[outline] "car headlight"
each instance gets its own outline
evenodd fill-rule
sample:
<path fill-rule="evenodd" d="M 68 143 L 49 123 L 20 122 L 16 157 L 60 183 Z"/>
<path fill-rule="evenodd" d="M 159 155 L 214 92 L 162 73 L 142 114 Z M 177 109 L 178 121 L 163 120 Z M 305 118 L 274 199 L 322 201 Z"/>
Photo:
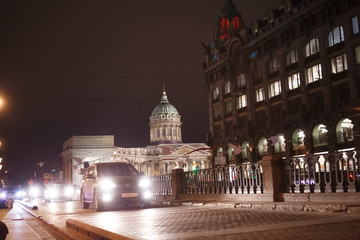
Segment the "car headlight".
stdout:
<path fill-rule="evenodd" d="M 116 185 L 111 181 L 107 179 L 103 179 L 105 180 L 101 180 L 99 183 L 99 186 L 102 191 L 108 191 L 113 189 L 116 188 Z"/>
<path fill-rule="evenodd" d="M 30 192 L 31 196 L 36 197 L 38 197 L 40 193 L 40 192 L 39 188 L 35 187 L 32 187 L 30 190 Z"/>
<path fill-rule="evenodd" d="M 68 185 L 65 189 L 64 194 L 65 192 L 65 196 L 73 196 L 74 194 L 74 188 L 69 186 Z"/>
<path fill-rule="evenodd" d="M 16 197 L 21 198 L 25 196 L 26 195 L 25 191 L 19 190 L 21 191 L 16 192 Z"/>
<path fill-rule="evenodd" d="M 48 190 L 48 194 L 52 197 L 57 197 L 59 193 L 59 190 L 56 188 L 51 188 Z"/>
<path fill-rule="evenodd" d="M 150 180 L 146 178 L 142 178 L 139 183 L 139 186 L 145 188 L 149 187 L 151 185 Z"/>
<path fill-rule="evenodd" d="M 7 193 L 4 192 L 0 193 L 0 199 L 6 199 L 6 194 Z"/>

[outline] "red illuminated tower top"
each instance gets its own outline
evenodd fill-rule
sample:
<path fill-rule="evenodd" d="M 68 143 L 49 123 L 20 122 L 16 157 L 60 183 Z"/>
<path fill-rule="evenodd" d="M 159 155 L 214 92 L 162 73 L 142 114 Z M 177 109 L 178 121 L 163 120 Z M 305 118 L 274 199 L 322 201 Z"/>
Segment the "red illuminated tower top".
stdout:
<path fill-rule="evenodd" d="M 244 24 L 241 15 L 237 9 L 234 3 L 230 0 L 226 0 L 226 1 L 219 16 L 219 21 L 218 21 L 215 33 L 215 41 L 218 42 L 222 42 L 230 38 L 230 37 L 239 36 L 239 30 L 244 27 Z"/>

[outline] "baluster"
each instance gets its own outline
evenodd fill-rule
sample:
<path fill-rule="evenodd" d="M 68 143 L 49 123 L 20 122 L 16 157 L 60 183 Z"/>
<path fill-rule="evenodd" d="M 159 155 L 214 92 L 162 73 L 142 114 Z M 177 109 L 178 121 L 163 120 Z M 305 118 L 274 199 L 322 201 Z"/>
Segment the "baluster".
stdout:
<path fill-rule="evenodd" d="M 355 167 L 356 165 L 354 157 L 353 159 L 353 154 L 352 152 L 348 152 L 347 155 L 347 176 L 348 188 L 348 192 L 356 192 L 355 177 Z"/>
<path fill-rule="evenodd" d="M 293 181 L 294 185 L 294 189 L 295 193 L 300 193 L 302 192 L 301 185 L 301 172 L 300 159 L 296 159 L 295 161 L 294 168 L 294 177 Z"/>
<path fill-rule="evenodd" d="M 325 155 L 323 156 L 325 160 L 324 161 L 324 192 L 332 192 L 332 185 L 331 187 L 332 181 L 332 177 L 331 164 L 330 157 L 329 155 Z"/>
<path fill-rule="evenodd" d="M 321 165 L 316 156 L 313 156 L 312 159 L 314 163 L 315 175 L 314 191 L 315 193 L 324 192 L 322 191 L 323 185 L 323 175 L 321 171 Z"/>
<path fill-rule="evenodd" d="M 344 166 L 343 159 L 341 155 L 339 155 L 335 160 L 335 168 L 336 174 L 335 172 L 336 188 L 336 192 L 344 192 L 343 184 L 344 182 L 344 176 L 343 174 L 344 170 Z M 336 187 L 338 186 L 343 186 L 340 188 Z"/>

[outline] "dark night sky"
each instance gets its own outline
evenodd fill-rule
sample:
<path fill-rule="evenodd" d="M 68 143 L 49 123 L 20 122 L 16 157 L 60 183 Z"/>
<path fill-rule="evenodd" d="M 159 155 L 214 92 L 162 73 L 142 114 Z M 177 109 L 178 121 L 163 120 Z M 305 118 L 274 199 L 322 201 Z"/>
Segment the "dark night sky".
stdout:
<path fill-rule="evenodd" d="M 165 81 L 167 94 L 170 102 L 177 108 L 182 118 L 182 134 L 183 142 L 206 142 L 206 135 L 209 130 L 208 122 L 207 97 L 203 89 L 204 76 L 202 71 L 203 51 L 200 41 L 208 44 L 212 41 L 217 17 L 221 10 L 224 0 L 63 0 L 1 0 L 0 5 L 0 94 L 7 103 L 0 112 L 0 138 L 2 142 L 0 153 L 7 167 L 12 167 L 15 176 L 27 177 L 36 170 L 36 162 L 47 161 L 51 164 L 59 164 L 61 160 L 59 155 L 62 151 L 62 142 L 74 135 L 115 135 L 115 146 L 134 147 L 146 146 L 149 141 L 149 117 L 153 109 L 160 101 L 162 90 L 162 82 Z M 263 17 L 266 9 L 279 7 L 281 0 L 270 1 L 262 0 L 234 0 L 248 27 L 253 20 Z"/>

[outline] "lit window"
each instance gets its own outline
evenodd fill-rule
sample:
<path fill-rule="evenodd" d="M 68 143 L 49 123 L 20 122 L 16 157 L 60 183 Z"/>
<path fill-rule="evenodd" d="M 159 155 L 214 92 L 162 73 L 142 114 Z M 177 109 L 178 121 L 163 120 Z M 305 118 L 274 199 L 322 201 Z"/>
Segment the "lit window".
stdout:
<path fill-rule="evenodd" d="M 300 87 L 300 77 L 299 73 L 296 73 L 290 76 L 288 76 L 288 86 L 289 90 L 292 90 Z"/>
<path fill-rule="evenodd" d="M 241 74 L 237 75 L 237 81 L 238 87 L 245 87 L 246 83 L 246 81 L 245 74 Z"/>
<path fill-rule="evenodd" d="M 213 96 L 214 101 L 215 100 L 219 98 L 219 92 L 220 94 L 219 87 L 217 87 L 214 89 Z"/>
<path fill-rule="evenodd" d="M 331 59 L 331 70 L 333 74 L 334 74 L 347 70 L 347 60 L 346 55 L 345 53 L 341 55 Z"/>
<path fill-rule="evenodd" d="M 358 17 L 356 16 L 357 17 L 353 17 L 352 20 L 352 26 L 353 34 L 355 34 L 359 33 L 359 26 Z"/>
<path fill-rule="evenodd" d="M 275 72 L 279 71 L 279 62 L 277 58 L 276 58 L 272 59 L 272 60 L 269 65 L 269 70 L 270 74 Z"/>
<path fill-rule="evenodd" d="M 305 71 L 306 81 L 307 84 L 317 81 L 321 79 L 322 79 L 321 64 L 318 64 L 306 69 Z"/>
<path fill-rule="evenodd" d="M 356 62 L 358 64 L 360 64 L 360 46 L 359 46 L 355 48 Z"/>
<path fill-rule="evenodd" d="M 257 79 L 261 79 L 262 77 L 262 70 L 260 66 L 257 68 Z"/>
<path fill-rule="evenodd" d="M 319 52 L 319 42 L 317 38 L 313 38 L 315 39 L 311 39 L 306 45 L 306 57 L 308 57 Z"/>
<path fill-rule="evenodd" d="M 280 95 L 281 91 L 281 84 L 280 80 L 275 82 L 274 82 L 270 84 L 270 86 L 269 93 L 270 97 L 274 97 L 275 96 Z"/>
<path fill-rule="evenodd" d="M 226 109 L 226 113 L 228 113 L 232 112 L 232 106 L 231 101 L 229 101 L 225 103 Z"/>
<path fill-rule="evenodd" d="M 328 37 L 329 47 L 333 46 L 334 45 L 344 41 L 344 36 L 343 27 L 341 26 L 337 26 L 339 27 L 336 27 L 330 32 Z"/>
<path fill-rule="evenodd" d="M 352 122 L 350 119 L 346 118 L 347 119 L 344 119 L 337 124 L 336 129 L 337 142 L 340 143 L 351 141 L 354 141 L 353 126 Z"/>
<path fill-rule="evenodd" d="M 231 85 L 230 81 L 229 81 L 225 83 L 225 94 L 229 94 L 231 91 Z"/>
<path fill-rule="evenodd" d="M 259 102 L 264 101 L 265 98 L 264 93 L 264 88 L 260 88 L 256 90 L 256 102 Z"/>
<path fill-rule="evenodd" d="M 244 94 L 245 95 L 238 96 L 237 103 L 237 107 L 238 109 L 243 108 L 247 106 L 246 95 Z"/>
<path fill-rule="evenodd" d="M 214 117 L 216 118 L 220 117 L 220 106 L 215 106 L 214 109 Z"/>
<path fill-rule="evenodd" d="M 290 50 L 289 50 L 286 56 L 286 65 L 288 66 L 297 62 L 298 62 L 297 50 L 296 49 L 292 49 Z"/>
<path fill-rule="evenodd" d="M 328 144 L 327 131 L 328 133 L 328 131 L 325 125 L 321 124 L 319 124 L 314 128 L 312 133 L 313 137 L 313 143 L 315 147 L 318 146 L 324 146 Z"/>

